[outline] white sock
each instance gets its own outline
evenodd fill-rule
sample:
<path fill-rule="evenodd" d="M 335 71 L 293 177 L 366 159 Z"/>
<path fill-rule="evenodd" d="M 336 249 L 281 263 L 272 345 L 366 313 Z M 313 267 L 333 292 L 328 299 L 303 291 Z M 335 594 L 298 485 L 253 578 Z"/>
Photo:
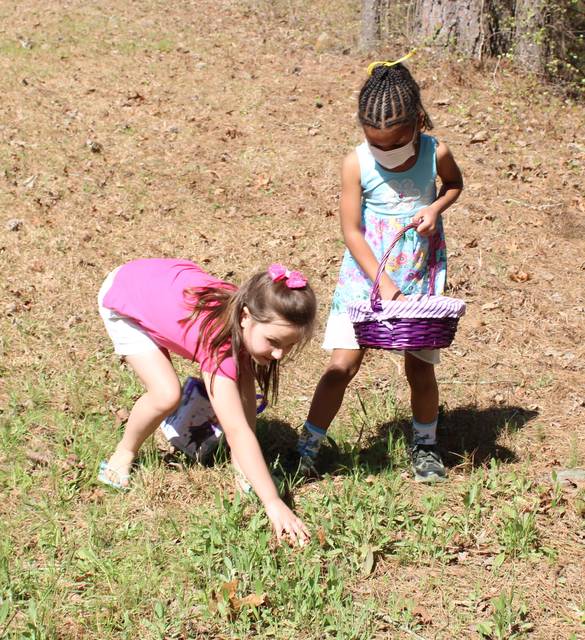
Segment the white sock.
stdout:
<path fill-rule="evenodd" d="M 436 419 L 432 422 L 426 424 L 417 422 L 413 417 L 413 440 L 414 444 L 418 444 L 429 445 L 436 444 L 436 432 L 438 419 Z"/>

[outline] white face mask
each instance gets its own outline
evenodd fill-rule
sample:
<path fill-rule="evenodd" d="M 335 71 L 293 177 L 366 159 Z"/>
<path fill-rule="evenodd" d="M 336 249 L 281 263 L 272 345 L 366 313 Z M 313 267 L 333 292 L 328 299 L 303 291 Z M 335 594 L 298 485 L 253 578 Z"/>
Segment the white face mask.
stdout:
<path fill-rule="evenodd" d="M 368 141 L 368 146 L 376 161 L 385 168 L 392 169 L 403 164 L 415 154 L 415 147 L 414 143 L 417 133 L 417 128 L 415 127 L 412 139 L 405 145 L 396 149 L 386 150 L 382 150 L 372 145 Z"/>

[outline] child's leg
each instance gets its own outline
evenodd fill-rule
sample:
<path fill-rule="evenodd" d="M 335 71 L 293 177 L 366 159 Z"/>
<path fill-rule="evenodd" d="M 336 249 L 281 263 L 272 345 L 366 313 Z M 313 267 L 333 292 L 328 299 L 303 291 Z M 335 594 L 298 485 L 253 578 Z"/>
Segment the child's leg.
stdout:
<path fill-rule="evenodd" d="M 420 359 L 411 353 L 405 352 L 405 370 L 411 391 L 411 405 L 413 416 L 413 434 L 412 465 L 415 479 L 420 482 L 433 482 L 444 479 L 446 474 L 444 465 L 436 446 L 436 433 L 438 413 L 438 388 L 433 364 Z"/>
<path fill-rule="evenodd" d="M 341 349 L 334 349 L 328 367 L 318 383 L 312 401 L 308 416 L 308 421 L 324 430 L 327 430 L 341 406 L 347 386 L 359 370 L 365 353 L 365 350 Z"/>
<path fill-rule="evenodd" d="M 126 356 L 126 361 L 136 373 L 145 387 L 146 393 L 139 398 L 132 409 L 122 438 L 108 462 L 106 476 L 112 481 L 127 485 L 127 480 L 120 481 L 128 476 L 131 465 L 144 441 L 154 432 L 164 418 L 172 413 L 179 404 L 181 396 L 181 387 L 175 371 L 168 355 L 163 351 L 158 349 L 135 355 Z"/>
<path fill-rule="evenodd" d="M 359 370 L 364 356 L 365 351 L 357 349 L 334 349 L 331 358 L 328 368 L 322 376 L 315 390 L 310 409 L 302 434 L 299 438 L 298 451 L 308 468 L 317 456 L 321 441 L 324 437 L 331 423 L 341 406 L 347 386 Z"/>
<path fill-rule="evenodd" d="M 414 420 L 423 424 L 427 424 L 436 420 L 438 413 L 438 387 L 435 376 L 434 365 L 418 358 L 411 353 L 405 352 L 405 372 L 411 391 L 411 406 Z"/>

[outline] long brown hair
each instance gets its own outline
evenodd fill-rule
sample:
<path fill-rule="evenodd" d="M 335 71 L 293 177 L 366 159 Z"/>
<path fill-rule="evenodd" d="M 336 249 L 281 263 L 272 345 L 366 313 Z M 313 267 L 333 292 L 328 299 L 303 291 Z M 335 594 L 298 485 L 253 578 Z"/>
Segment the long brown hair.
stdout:
<path fill-rule="evenodd" d="M 240 358 L 243 348 L 243 339 L 241 323 L 242 312 L 246 306 L 254 322 L 267 323 L 282 319 L 298 328 L 301 333 L 301 339 L 293 351 L 298 351 L 310 338 L 313 333 L 316 315 L 316 300 L 314 292 L 308 283 L 300 288 L 288 288 L 285 280 L 273 281 L 267 270 L 255 274 L 238 289 L 233 285 L 226 283 L 221 286 L 187 288 L 184 292 L 185 303 L 192 309 L 191 314 L 182 321 L 186 324 L 185 331 L 201 314 L 202 320 L 199 329 L 197 348 L 201 345 L 210 353 L 215 362 L 215 368 L 212 375 L 212 384 L 218 369 L 223 361 L 231 355 L 235 359 L 237 373 L 240 369 Z M 280 360 L 272 360 L 269 365 L 260 365 L 251 361 L 253 373 L 263 395 L 275 402 L 278 394 Z M 221 349 L 227 344 L 231 344 L 231 349 Z"/>

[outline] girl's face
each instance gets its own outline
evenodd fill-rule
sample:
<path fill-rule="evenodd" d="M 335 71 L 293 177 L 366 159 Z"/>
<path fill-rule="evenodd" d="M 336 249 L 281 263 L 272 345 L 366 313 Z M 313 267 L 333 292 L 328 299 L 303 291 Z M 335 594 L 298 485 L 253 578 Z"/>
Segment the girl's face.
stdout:
<path fill-rule="evenodd" d="M 363 126 L 364 133 L 367 140 L 370 145 L 384 151 L 394 150 L 409 144 L 415 135 L 415 130 L 417 126 L 418 122 L 409 122 L 400 124 L 384 129 L 377 129 L 368 125 Z"/>
<path fill-rule="evenodd" d="M 286 356 L 301 338 L 301 331 L 298 327 L 277 316 L 272 322 L 258 322 L 252 318 L 247 307 L 244 307 L 241 319 L 242 335 L 244 347 L 256 363 L 263 366 L 269 365 L 272 360 L 279 360 Z"/>

